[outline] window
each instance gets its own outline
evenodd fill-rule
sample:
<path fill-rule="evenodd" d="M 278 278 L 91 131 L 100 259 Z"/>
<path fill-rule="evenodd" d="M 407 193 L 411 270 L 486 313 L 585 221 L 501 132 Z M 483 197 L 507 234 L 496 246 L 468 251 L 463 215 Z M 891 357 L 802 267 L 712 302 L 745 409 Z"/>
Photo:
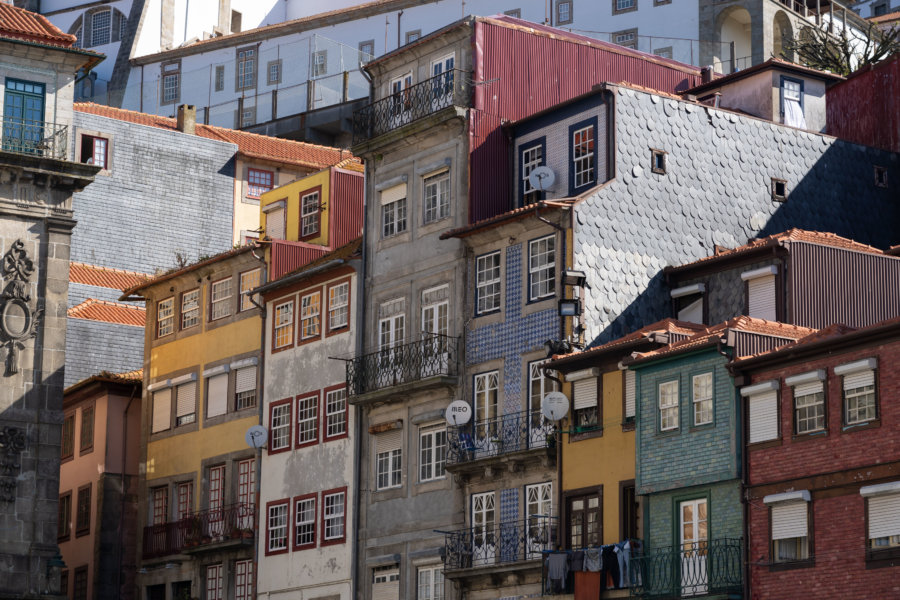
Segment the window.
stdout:
<path fill-rule="evenodd" d="M 292 299 L 291 301 L 275 306 L 274 335 L 274 346 L 276 349 L 290 346 L 293 341 L 293 326 L 294 320 L 293 315 L 294 303 Z"/>
<path fill-rule="evenodd" d="M 325 439 L 328 440 L 346 436 L 348 423 L 348 410 L 346 388 L 342 387 L 338 389 L 326 391 L 325 398 Z"/>
<path fill-rule="evenodd" d="M 877 365 L 877 359 L 870 358 L 837 366 L 834 370 L 835 375 L 842 376 L 844 425 L 858 425 L 867 423 L 876 419 L 878 415 L 875 382 L 875 369 Z"/>
<path fill-rule="evenodd" d="M 741 278 L 746 282 L 746 297 L 747 301 L 746 314 L 751 317 L 773 321 L 777 320 L 778 314 L 776 282 L 777 266 L 773 265 L 741 273 Z"/>
<path fill-rule="evenodd" d="M 193 482 L 188 481 L 176 484 L 176 492 L 177 504 L 175 517 L 176 521 L 180 521 L 190 515 L 192 511 L 193 497 Z"/>
<path fill-rule="evenodd" d="M 209 488 L 208 493 L 208 509 L 211 511 L 219 511 L 224 507 L 225 465 L 219 465 L 209 468 L 208 473 Z M 221 520 L 221 513 L 212 513 L 218 517 L 214 520 Z"/>
<path fill-rule="evenodd" d="M 421 30 L 413 30 L 406 33 L 406 44 L 408 44 L 418 40 L 421 36 Z"/>
<path fill-rule="evenodd" d="M 312 57 L 313 63 L 312 73 L 314 78 L 315 77 L 323 76 L 327 74 L 327 50 L 322 49 L 314 52 Z"/>
<path fill-rule="evenodd" d="M 629 424 L 633 425 L 635 419 L 636 407 L 636 375 L 634 371 L 630 370 L 626 370 L 623 375 L 624 379 L 623 386 L 623 411 L 625 424 Z"/>
<path fill-rule="evenodd" d="M 613 14 L 617 14 L 637 10 L 637 0 L 612 0 L 613 4 Z"/>
<path fill-rule="evenodd" d="M 76 536 L 81 536 L 89 533 L 91 524 L 91 483 L 78 489 L 77 494 L 76 517 Z"/>
<path fill-rule="evenodd" d="M 108 149 L 109 143 L 108 139 L 102 137 L 86 135 L 81 135 L 80 163 L 91 164 L 101 167 L 103 169 L 107 169 L 108 163 Z"/>
<path fill-rule="evenodd" d="M 301 201 L 301 218 L 300 237 L 305 238 L 317 234 L 320 228 L 320 204 L 319 191 L 302 196 Z"/>
<path fill-rule="evenodd" d="M 381 490 L 402 486 L 402 436 L 402 430 L 393 430 L 376 435 L 376 489 Z"/>
<path fill-rule="evenodd" d="M 71 534 L 72 500 L 72 496 L 71 492 L 67 492 L 59 496 L 58 513 L 58 541 L 68 540 Z"/>
<path fill-rule="evenodd" d="M 74 456 L 75 438 L 75 413 L 73 412 L 65 416 L 62 430 L 61 453 L 61 459 L 65 460 Z"/>
<path fill-rule="evenodd" d="M 446 428 L 442 423 L 420 428 L 419 439 L 420 450 L 419 455 L 420 471 L 419 478 L 420 482 L 425 482 L 445 477 L 445 468 L 447 448 L 447 437 Z"/>
<path fill-rule="evenodd" d="M 257 385 L 257 368 L 254 364 L 246 367 L 242 367 L 235 370 L 235 398 L 234 409 L 238 411 L 250 408 L 256 405 Z"/>
<path fill-rule="evenodd" d="M 659 384 L 658 388 L 659 394 L 658 398 L 659 404 L 659 426 L 661 431 L 673 430 L 678 428 L 678 381 L 670 381 Z"/>
<path fill-rule="evenodd" d="M 96 11 L 91 17 L 91 46 L 93 47 L 109 43 L 110 42 L 112 15 L 112 10 Z"/>
<path fill-rule="evenodd" d="M 258 268 L 240 274 L 240 311 L 245 311 L 254 308 L 249 291 L 259 286 L 260 282 L 260 276 L 261 270 Z"/>
<path fill-rule="evenodd" d="M 270 444 L 269 453 L 289 449 L 291 442 L 291 425 L 292 404 L 290 399 L 276 403 L 278 404 L 273 403 L 270 408 Z"/>
<path fill-rule="evenodd" d="M 771 380 L 744 387 L 740 390 L 741 396 L 746 398 L 748 414 L 749 428 L 748 443 L 752 444 L 777 439 L 779 435 L 778 412 L 778 393 L 779 383 L 775 380 Z"/>
<path fill-rule="evenodd" d="M 298 447 L 309 445 L 316 443 L 318 439 L 318 394 L 297 399 L 297 438 L 296 443 Z"/>
<path fill-rule="evenodd" d="M 407 201 L 405 197 L 396 201 L 383 205 L 382 210 L 383 217 L 382 222 L 383 237 L 386 238 L 405 232 L 407 228 Z"/>
<path fill-rule="evenodd" d="M 665 174 L 667 170 L 667 153 L 661 150 L 651 149 L 651 172 L 658 174 Z"/>
<path fill-rule="evenodd" d="M 598 377 L 590 376 L 574 379 L 571 373 L 566 379 L 573 382 L 573 408 L 575 416 L 576 427 L 587 429 L 598 427 L 600 423 L 599 418 L 599 389 Z"/>
<path fill-rule="evenodd" d="M 529 300 L 533 301 L 555 295 L 555 237 L 552 235 L 529 242 Z"/>
<path fill-rule="evenodd" d="M 235 580 L 234 578 L 235 589 L 234 600 L 252 600 L 253 596 L 253 561 L 249 559 L 247 560 L 240 560 L 235 562 Z"/>
<path fill-rule="evenodd" d="M 573 22 L 573 4 L 572 0 L 557 0 L 556 7 L 556 26 Z"/>
<path fill-rule="evenodd" d="M 215 67 L 215 91 L 223 91 L 225 83 L 225 69 L 224 65 L 220 65 Z"/>
<path fill-rule="evenodd" d="M 273 85 L 281 83 L 282 79 L 282 59 L 278 59 L 273 61 L 269 61 L 267 65 L 267 85 Z"/>
<path fill-rule="evenodd" d="M 256 122 L 256 106 L 243 106 L 239 114 L 238 128 L 248 127 L 254 125 Z"/>
<path fill-rule="evenodd" d="M 900 513 L 900 482 L 894 482 L 860 487 L 860 493 L 866 503 L 868 547 L 872 550 L 879 550 L 900 547 L 900 519 L 897 518 Z"/>
<path fill-rule="evenodd" d="M 196 382 L 193 381 L 176 386 L 176 426 L 186 425 L 195 422 L 196 418 Z"/>
<path fill-rule="evenodd" d="M 497 370 L 474 375 L 473 403 L 474 407 L 474 424 L 476 436 L 481 439 L 488 438 L 495 438 L 498 434 L 497 429 L 499 373 Z"/>
<path fill-rule="evenodd" d="M 168 488 L 164 486 L 151 489 L 151 512 L 150 519 L 152 525 L 161 525 L 167 523 L 168 507 Z"/>
<path fill-rule="evenodd" d="M 500 310 L 501 273 L 500 264 L 500 251 L 476 257 L 476 315 L 486 314 Z"/>
<path fill-rule="evenodd" d="M 808 519 L 810 496 L 809 492 L 805 490 L 770 495 L 764 498 L 764 503 L 770 507 L 770 527 L 772 539 L 772 562 L 789 562 L 807 559 L 811 556 L 810 549 Z"/>
<path fill-rule="evenodd" d="M 339 330 L 345 328 L 349 325 L 349 295 L 350 283 L 348 281 L 331 285 L 328 289 L 328 327 L 329 331 Z"/>
<path fill-rule="evenodd" d="M 255 507 L 256 458 L 252 458 L 239 461 L 237 465 L 238 476 L 237 497 L 237 504 L 244 508 Z M 237 520 L 239 528 L 248 529 L 253 526 L 254 516 L 247 511 L 242 511 Z"/>
<path fill-rule="evenodd" d="M 417 588 L 418 586 L 417 600 L 444 600 L 444 577 L 441 564 L 432 566 L 420 567 L 417 570 Z"/>
<path fill-rule="evenodd" d="M 248 171 L 248 191 L 247 196 L 251 198 L 258 198 L 264 193 L 273 189 L 274 173 L 269 171 L 251 168 Z"/>
<path fill-rule="evenodd" d="M 320 310 L 321 292 L 315 292 L 301 297 L 301 339 L 308 339 L 320 336 Z"/>
<path fill-rule="evenodd" d="M 399 577 L 399 567 L 395 564 L 388 566 L 373 568 L 372 590 L 371 597 L 378 599 L 394 600 L 400 598 Z"/>
<path fill-rule="evenodd" d="M 266 206 L 263 210 L 265 217 L 265 235 L 270 239 L 285 239 L 285 215 L 284 200 Z"/>
<path fill-rule="evenodd" d="M 80 453 L 83 454 L 93 449 L 94 435 L 94 406 L 88 406 L 82 409 L 81 414 L 80 449 Z"/>
<path fill-rule="evenodd" d="M 60 576 L 60 591 L 62 595 L 68 598 L 69 596 L 68 592 L 69 588 L 68 582 L 69 578 L 69 570 L 62 570 Z"/>
<path fill-rule="evenodd" d="M 448 170 L 443 172 L 424 178 L 424 222 L 427 224 L 449 217 L 450 213 L 449 209 L 450 205 L 449 193 L 450 189 L 450 175 Z"/>
<path fill-rule="evenodd" d="M 205 600 L 223 600 L 223 564 L 207 565 L 205 574 L 206 582 L 206 591 Z"/>
<path fill-rule="evenodd" d="M 324 492 L 322 501 L 323 509 L 323 545 L 329 542 L 334 543 L 343 542 L 345 537 L 345 490 L 340 491 Z"/>
<path fill-rule="evenodd" d="M 592 123 L 587 125 L 581 124 L 571 126 L 571 162 L 570 166 L 571 180 L 570 185 L 571 191 L 576 191 L 595 182 L 595 127 Z"/>
<path fill-rule="evenodd" d="M 171 428 L 171 410 L 172 388 L 167 388 L 153 392 L 152 401 L 152 416 L 151 433 L 157 433 Z"/>
<path fill-rule="evenodd" d="M 161 104 L 174 104 L 180 101 L 180 62 L 165 63 L 161 66 L 162 70 L 162 75 Z"/>
<path fill-rule="evenodd" d="M 236 91 L 255 88 L 256 86 L 256 49 L 253 47 L 246 47 L 237 50 L 236 73 Z"/>
<path fill-rule="evenodd" d="M 621 531 L 620 535 L 621 539 L 633 539 L 640 538 L 638 525 L 638 521 L 640 517 L 639 503 L 636 495 L 636 489 L 634 480 L 620 482 L 620 521 Z"/>
<path fill-rule="evenodd" d="M 788 126 L 806 129 L 807 127 L 804 114 L 803 81 L 782 76 L 781 79 L 781 112 L 783 124 Z"/>
<path fill-rule="evenodd" d="M 171 334 L 174 330 L 174 298 L 170 297 L 157 303 L 157 339 Z"/>
<path fill-rule="evenodd" d="M 601 544 L 602 540 L 601 506 L 602 504 L 600 493 L 573 498 L 569 498 L 567 515 L 568 527 L 568 549 L 578 549 Z"/>
<path fill-rule="evenodd" d="M 771 178 L 771 197 L 773 201 L 783 202 L 787 201 L 787 181 L 779 178 Z"/>
<path fill-rule="evenodd" d="M 874 165 L 874 183 L 876 187 L 887 188 L 888 186 L 888 172 L 886 168 L 882 166 Z"/>
<path fill-rule="evenodd" d="M 200 290 L 199 288 L 182 293 L 181 318 L 181 329 L 184 330 L 198 325 L 200 321 L 200 305 L 199 301 L 200 295 Z"/>
<path fill-rule="evenodd" d="M 295 498 L 294 549 L 303 549 L 315 546 L 316 538 L 316 494 L 311 494 Z"/>
<path fill-rule="evenodd" d="M 218 320 L 232 315 L 232 278 L 230 277 L 212 283 L 211 290 L 211 303 L 210 320 Z"/>
<path fill-rule="evenodd" d="M 74 572 L 73 591 L 73 600 L 88 600 L 87 590 L 88 578 L 88 566 L 78 567 Z"/>
<path fill-rule="evenodd" d="M 713 377 L 711 372 L 698 375 L 692 377 L 693 386 L 693 422 L 694 426 L 708 424 L 713 422 L 713 396 L 712 387 Z"/>
<path fill-rule="evenodd" d="M 825 375 L 823 370 L 819 370 L 785 378 L 785 383 L 793 388 L 795 433 L 799 435 L 825 430 L 825 398 L 823 382 Z"/>
<path fill-rule="evenodd" d="M 521 149 L 521 169 L 520 169 L 522 181 L 522 205 L 528 205 L 538 201 L 542 198 L 542 190 L 533 186 L 529 178 L 534 169 L 544 164 L 544 142 Z"/>
<path fill-rule="evenodd" d="M 518 9 L 512 9 L 504 11 L 504 15 L 510 16 L 516 18 L 521 18 L 521 9 L 516 8 Z"/>
<path fill-rule="evenodd" d="M 273 502 L 267 505 L 267 516 L 266 523 L 267 527 L 266 536 L 266 554 L 270 554 L 286 552 L 288 548 L 288 503 L 286 500 Z"/>
<path fill-rule="evenodd" d="M 359 61 L 362 63 L 366 62 L 370 60 L 374 57 L 375 47 L 374 40 L 368 40 L 359 43 Z"/>
<path fill-rule="evenodd" d="M 637 49 L 637 30 L 627 30 L 625 31 L 617 32 L 613 34 L 613 39 L 616 44 L 625 47 L 633 49 Z"/>

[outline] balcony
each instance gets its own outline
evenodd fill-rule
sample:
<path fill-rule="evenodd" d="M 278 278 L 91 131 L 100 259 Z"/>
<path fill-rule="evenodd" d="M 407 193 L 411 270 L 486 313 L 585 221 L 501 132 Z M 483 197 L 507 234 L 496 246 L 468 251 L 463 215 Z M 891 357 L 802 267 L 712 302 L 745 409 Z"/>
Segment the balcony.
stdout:
<path fill-rule="evenodd" d="M 538 411 L 523 411 L 468 423 L 458 427 L 448 426 L 448 453 L 446 466 L 448 471 L 457 472 L 479 468 L 491 459 L 506 458 L 512 460 L 537 455 L 541 457 L 555 458 L 555 443 L 552 435 L 553 425 Z"/>
<path fill-rule="evenodd" d="M 454 68 L 368 105 L 355 112 L 353 118 L 353 144 L 356 145 L 434 114 L 452 106 L 467 107 L 469 103 L 468 73 Z"/>
<path fill-rule="evenodd" d="M 479 574 L 490 574 L 502 571 L 519 570 L 526 568 L 540 569 L 542 552 L 549 550 L 554 545 L 558 521 L 557 517 L 535 516 L 528 519 L 472 527 L 455 531 L 445 532 L 445 551 L 444 564 L 445 576 L 450 579 L 455 579 L 475 575 L 473 570 L 477 569 Z"/>
<path fill-rule="evenodd" d="M 459 356 L 459 338 L 440 335 L 429 335 L 422 340 L 402 345 L 397 345 L 351 359 L 346 361 L 346 379 L 350 401 L 359 404 L 381 399 L 387 396 L 419 391 L 431 387 L 456 385 L 457 381 Z"/>
<path fill-rule="evenodd" d="M 55 123 L 36 121 L 20 118 L 3 116 L 2 121 L 2 151 L 21 155 L 66 160 L 68 156 L 68 126 Z"/>
<path fill-rule="evenodd" d="M 630 576 L 633 583 L 632 596 L 659 599 L 730 595 L 739 597 L 742 592 L 742 540 L 738 538 L 724 538 L 715 540 L 654 549 L 644 553 L 636 553 L 631 556 Z"/>
<path fill-rule="evenodd" d="M 252 505 L 242 504 L 234 504 L 222 508 L 202 511 L 190 515 L 178 521 L 144 527 L 143 542 L 143 559 L 149 559 L 163 557 L 168 555 L 215 549 L 240 545 L 252 545 L 255 515 L 255 509 Z"/>

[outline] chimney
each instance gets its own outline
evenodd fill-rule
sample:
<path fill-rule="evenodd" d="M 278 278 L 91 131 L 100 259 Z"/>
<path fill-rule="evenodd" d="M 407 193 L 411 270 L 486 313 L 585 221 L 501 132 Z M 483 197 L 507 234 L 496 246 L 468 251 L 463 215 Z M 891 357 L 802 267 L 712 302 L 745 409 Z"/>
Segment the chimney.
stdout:
<path fill-rule="evenodd" d="M 191 134 L 195 134 L 196 116 L 196 109 L 195 105 L 183 104 L 178 106 L 177 113 L 177 129 L 184 133 Z"/>
<path fill-rule="evenodd" d="M 701 68 L 701 83 L 705 84 L 711 82 L 713 77 L 713 68 L 711 65 Z"/>

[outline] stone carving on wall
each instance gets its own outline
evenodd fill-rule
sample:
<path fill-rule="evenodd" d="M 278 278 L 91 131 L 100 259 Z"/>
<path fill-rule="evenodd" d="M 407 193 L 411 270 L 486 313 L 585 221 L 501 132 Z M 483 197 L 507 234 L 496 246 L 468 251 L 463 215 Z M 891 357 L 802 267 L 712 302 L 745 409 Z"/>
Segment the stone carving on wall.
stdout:
<path fill-rule="evenodd" d="M 25 341 L 36 336 L 38 327 L 43 317 L 43 308 L 32 306 L 31 297 L 27 292 L 28 284 L 35 269 L 33 262 L 26 251 L 22 240 L 16 240 L 4 256 L 0 268 L 4 288 L 0 294 L 0 346 L 5 346 L 8 350 L 6 369 L 7 376 L 17 373 L 19 369 L 19 351 L 23 349 Z"/>
<path fill-rule="evenodd" d="M 0 429 L 0 501 L 11 502 L 15 501 L 15 491 L 17 478 L 20 470 L 19 456 L 25 448 L 26 443 L 24 429 L 6 426 Z"/>

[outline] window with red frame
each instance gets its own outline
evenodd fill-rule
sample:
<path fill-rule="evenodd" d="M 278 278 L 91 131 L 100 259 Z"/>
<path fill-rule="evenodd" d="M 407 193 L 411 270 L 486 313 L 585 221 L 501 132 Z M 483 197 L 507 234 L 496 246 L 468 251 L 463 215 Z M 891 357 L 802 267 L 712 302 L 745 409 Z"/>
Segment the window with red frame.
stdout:
<path fill-rule="evenodd" d="M 294 526 L 295 536 L 294 545 L 295 549 L 302 549 L 316 546 L 316 527 L 317 523 L 316 514 L 316 494 L 309 494 L 311 495 L 302 496 L 295 499 L 295 522 Z"/>
<path fill-rule="evenodd" d="M 292 402 L 289 398 L 288 400 L 273 404 L 270 409 L 270 452 L 285 450 L 289 448 L 291 444 L 291 430 Z"/>
<path fill-rule="evenodd" d="M 248 175 L 248 197 L 255 198 L 259 198 L 261 194 L 273 189 L 274 172 L 250 168 Z"/>
<path fill-rule="evenodd" d="M 167 519 L 168 495 L 168 488 L 164 486 L 155 488 L 151 490 L 152 506 L 151 525 L 161 525 L 166 523 Z"/>
<path fill-rule="evenodd" d="M 188 481 L 177 484 L 177 509 L 176 520 L 181 520 L 185 518 L 191 513 L 193 493 L 193 482 Z"/>
<path fill-rule="evenodd" d="M 297 399 L 297 445 L 301 446 L 315 443 L 318 438 L 318 395 L 310 395 L 312 396 L 302 397 Z"/>
<path fill-rule="evenodd" d="M 335 390 L 327 391 L 325 397 L 325 439 L 340 437 L 344 436 L 347 432 L 347 399 L 346 388 L 342 388 Z"/>
<path fill-rule="evenodd" d="M 81 139 L 81 146 L 80 163 L 97 165 L 103 169 L 107 169 L 108 159 L 108 140 L 104 138 L 95 136 L 83 135 Z"/>

